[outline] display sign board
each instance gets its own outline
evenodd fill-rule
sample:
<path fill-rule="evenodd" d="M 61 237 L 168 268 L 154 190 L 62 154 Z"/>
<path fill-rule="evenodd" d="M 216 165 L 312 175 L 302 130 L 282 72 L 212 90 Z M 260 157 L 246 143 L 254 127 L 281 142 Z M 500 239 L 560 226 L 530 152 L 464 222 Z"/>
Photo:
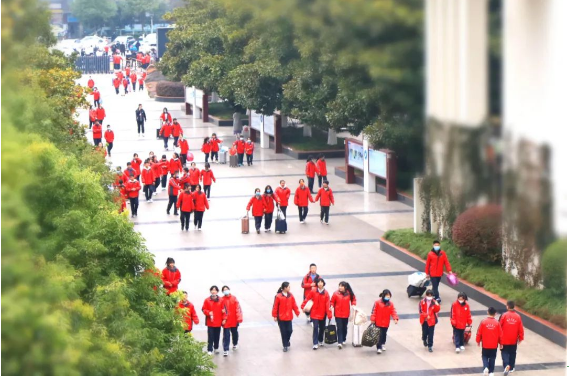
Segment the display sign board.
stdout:
<path fill-rule="evenodd" d="M 353 167 L 363 170 L 364 166 L 364 151 L 362 145 L 351 141 L 347 141 L 348 145 L 348 164 Z"/>
<path fill-rule="evenodd" d="M 269 116 L 265 115 L 263 117 L 264 133 L 266 133 L 270 135 L 270 136 L 274 136 L 274 122 L 275 120 L 273 115 Z"/>
<path fill-rule="evenodd" d="M 251 128 L 258 131 L 262 131 L 263 121 L 263 115 L 258 113 L 254 111 L 251 111 Z"/>
<path fill-rule="evenodd" d="M 387 155 L 385 152 L 379 151 L 369 148 L 368 152 L 369 158 L 369 173 L 379 177 L 386 178 L 387 176 Z"/>

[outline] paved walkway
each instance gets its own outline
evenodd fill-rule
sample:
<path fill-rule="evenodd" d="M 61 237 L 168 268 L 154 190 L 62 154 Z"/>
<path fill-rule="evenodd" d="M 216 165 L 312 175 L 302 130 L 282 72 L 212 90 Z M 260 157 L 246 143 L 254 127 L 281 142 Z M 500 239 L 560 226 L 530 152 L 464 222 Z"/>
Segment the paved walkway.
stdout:
<path fill-rule="evenodd" d="M 421 343 L 416 299 L 408 299 L 406 295 L 407 276 L 413 269 L 379 250 L 378 238 L 388 229 L 412 227 L 412 209 L 398 202 L 386 202 L 383 195 L 364 193 L 359 186 L 346 184 L 343 180 L 333 175 L 334 167 L 344 163 L 339 159 L 328 160 L 330 185 L 335 194 L 336 204 L 331 210 L 330 227 L 319 223 L 319 207 L 311 204 L 307 224 L 299 225 L 295 206 L 289 209 L 289 232 L 285 235 L 268 233 L 241 235 L 239 218 L 245 213 L 245 207 L 255 188 L 270 184 L 275 188 L 282 177 L 293 191 L 304 172 L 304 163 L 256 146 L 253 167 L 231 168 L 227 165 L 213 165 L 212 169 L 219 180 L 212 187 L 211 209 L 205 213 L 203 231 L 180 232 L 179 217 L 166 214 L 167 194 L 161 191 L 152 203 L 141 202 L 135 228 L 145 237 L 147 248 L 156 255 L 157 266 L 162 268 L 167 257 L 174 257 L 182 275 L 181 289 L 188 291 L 190 299 L 199 311 L 211 285 L 228 285 L 241 303 L 245 321 L 240 327 L 240 347 L 226 358 L 219 354 L 214 357 L 220 375 L 436 375 L 482 374 L 480 352 L 473 339 L 464 353 L 456 355 L 451 341 L 452 331 L 448 317 L 450 305 L 457 293 L 445 286 L 440 286 L 443 303 L 441 318 L 436 328 L 434 352 L 429 354 Z M 311 345 L 311 328 L 302 317 L 295 320 L 290 352 L 283 354 L 278 329 L 271 316 L 273 298 L 282 281 L 290 281 L 299 305 L 302 298 L 300 282 L 312 261 L 318 265 L 318 272 L 326 279 L 328 291 L 332 293 L 342 279 L 351 283 L 360 307 L 370 310 L 380 291 L 388 287 L 394 295 L 392 299 L 401 319 L 398 325 L 392 324 L 389 330 L 386 353 L 377 356 L 374 349 L 348 346 L 341 350 L 332 344 L 313 352 Z M 163 154 L 162 142 L 154 137 L 162 107 L 168 107 L 173 116 L 179 119 L 198 163 L 204 160 L 199 150 L 204 137 L 214 132 L 229 143 L 233 140 L 231 127 L 219 127 L 193 119 L 181 111 L 181 105 L 155 102 L 142 93 L 115 96 L 109 75 L 94 75 L 95 82 L 101 92 L 108 118 L 103 125 L 112 124 L 116 137 L 111 163 L 125 167 L 135 151 L 144 159 L 152 149 L 157 155 Z M 528 330 L 525 342 L 519 347 L 517 375 L 564 375 L 566 350 Z M 137 137 L 134 110 L 142 102 L 149 119 L 144 140 Z M 484 316 L 486 307 L 470 299 L 475 328 Z M 200 324 L 194 328 L 195 338 L 204 341 L 208 339 L 200 312 Z M 501 370 L 501 359 L 497 360 L 496 372 Z M 351 343 L 351 328 L 347 334 Z"/>

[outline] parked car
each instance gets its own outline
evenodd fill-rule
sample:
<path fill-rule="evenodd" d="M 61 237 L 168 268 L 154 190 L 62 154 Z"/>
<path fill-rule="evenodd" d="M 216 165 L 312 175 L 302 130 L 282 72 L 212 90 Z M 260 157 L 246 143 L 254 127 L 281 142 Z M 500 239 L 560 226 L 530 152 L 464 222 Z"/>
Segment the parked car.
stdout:
<path fill-rule="evenodd" d="M 144 53 L 150 53 L 152 49 L 157 49 L 157 38 L 156 33 L 152 33 L 145 36 L 142 41 L 139 50 Z"/>
<path fill-rule="evenodd" d="M 64 53 L 64 55 L 69 56 L 74 52 L 76 52 L 80 53 L 81 49 L 81 40 L 77 39 L 64 39 L 57 43 L 54 47 L 56 49 Z"/>
<path fill-rule="evenodd" d="M 103 50 L 105 45 L 107 45 L 106 41 L 102 37 L 94 36 L 85 36 L 81 41 L 81 48 L 85 50 L 85 55 L 93 55 L 95 47 L 96 47 L 98 51 L 99 51 Z"/>

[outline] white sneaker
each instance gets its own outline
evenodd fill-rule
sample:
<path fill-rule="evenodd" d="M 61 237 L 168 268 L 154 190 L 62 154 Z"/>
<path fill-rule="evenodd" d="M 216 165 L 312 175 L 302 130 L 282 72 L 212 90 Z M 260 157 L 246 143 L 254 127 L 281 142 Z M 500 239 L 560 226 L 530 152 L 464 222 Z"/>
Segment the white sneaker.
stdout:
<path fill-rule="evenodd" d="M 329 225 L 329 223 L 327 222 L 324 223 L 327 225 Z"/>
<path fill-rule="evenodd" d="M 510 372 L 510 367 L 509 365 L 504 368 L 503 375 L 505 375 L 505 376 L 509 374 Z"/>
<path fill-rule="evenodd" d="M 382 350 L 381 349 L 377 349 L 377 354 L 381 354 L 382 352 Z"/>
<path fill-rule="evenodd" d="M 213 355 L 213 352 L 208 351 L 208 355 Z"/>
<path fill-rule="evenodd" d="M 386 346 L 384 345 L 381 346 L 382 351 L 386 351 Z"/>
<path fill-rule="evenodd" d="M 157 192 L 154 192 L 153 195 L 156 196 L 157 194 Z"/>
<path fill-rule="evenodd" d="M 228 351 L 224 351 L 223 356 L 225 357 L 229 355 L 229 352 Z"/>
<path fill-rule="evenodd" d="M 198 231 L 201 231 L 203 229 L 199 228 L 198 227 Z"/>
<path fill-rule="evenodd" d="M 324 343 L 323 342 L 319 342 L 319 346 L 322 347 L 324 346 Z"/>
<path fill-rule="evenodd" d="M 150 199 L 149 202 L 152 203 L 153 203 L 153 199 Z"/>
<path fill-rule="evenodd" d="M 465 350 L 465 347 L 464 346 L 460 346 L 460 350 L 463 351 Z"/>
<path fill-rule="evenodd" d="M 317 350 L 318 349 L 318 345 L 313 345 L 313 350 Z"/>
<path fill-rule="evenodd" d="M 220 350 L 219 349 L 215 349 L 215 353 L 218 354 L 220 353 Z"/>
<path fill-rule="evenodd" d="M 238 349 L 238 345 L 234 345 L 233 348 L 233 350 L 237 350 Z"/>
<path fill-rule="evenodd" d="M 460 348 L 456 348 L 455 352 L 458 354 L 459 352 L 460 354 Z"/>
<path fill-rule="evenodd" d="M 485 368 L 483 371 L 483 375 L 487 376 L 489 375 L 489 371 L 488 368 Z"/>
<path fill-rule="evenodd" d="M 489 376 L 494 376 L 494 373 L 489 373 Z"/>
<path fill-rule="evenodd" d="M 320 220 L 321 225 L 323 222 L 324 224 L 323 220 Z"/>
<path fill-rule="evenodd" d="M 339 350 L 340 349 L 342 349 L 342 345 L 340 342 L 338 345 Z"/>
<path fill-rule="evenodd" d="M 304 221 L 300 221 L 301 224 L 304 224 L 306 222 Z"/>
<path fill-rule="evenodd" d="M 514 373 L 515 371 L 515 367 L 511 369 L 510 373 Z"/>

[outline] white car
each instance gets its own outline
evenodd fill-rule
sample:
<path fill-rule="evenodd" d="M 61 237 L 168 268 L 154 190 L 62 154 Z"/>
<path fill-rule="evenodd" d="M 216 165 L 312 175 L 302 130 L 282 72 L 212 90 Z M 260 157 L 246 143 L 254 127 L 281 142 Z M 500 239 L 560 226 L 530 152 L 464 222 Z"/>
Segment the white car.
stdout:
<path fill-rule="evenodd" d="M 81 49 L 81 40 L 77 39 L 64 39 L 57 43 L 54 47 L 56 49 L 64 53 L 64 55 L 69 56 L 75 51 L 79 53 L 80 53 Z"/>
<path fill-rule="evenodd" d="M 88 55 L 92 55 L 94 52 L 94 46 L 95 48 L 96 46 L 99 51 L 103 50 L 105 45 L 107 44 L 103 38 L 96 36 L 86 36 L 88 37 L 84 37 L 81 41 L 81 48 L 85 49 L 85 54 Z"/>
<path fill-rule="evenodd" d="M 127 46 L 129 42 L 133 41 L 136 39 L 132 36 L 128 36 L 124 35 L 126 36 L 119 36 L 114 39 L 113 44 L 122 43 L 126 45 L 124 46 Z"/>

